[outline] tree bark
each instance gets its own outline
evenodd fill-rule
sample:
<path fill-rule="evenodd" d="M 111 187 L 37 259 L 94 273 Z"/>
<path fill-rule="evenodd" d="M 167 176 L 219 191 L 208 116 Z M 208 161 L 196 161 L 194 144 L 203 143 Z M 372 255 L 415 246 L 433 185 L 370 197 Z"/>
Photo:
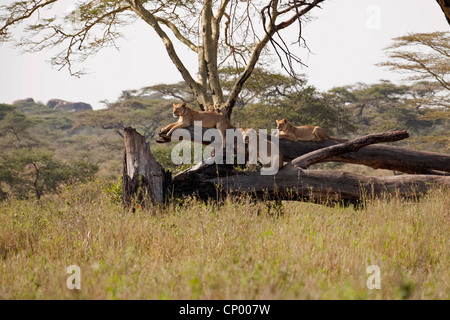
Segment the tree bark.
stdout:
<path fill-rule="evenodd" d="M 444 176 L 416 175 L 409 175 L 385 177 L 374 177 L 345 172 L 330 170 L 304 170 L 293 167 L 284 168 L 275 175 L 260 175 L 256 172 L 252 173 L 246 173 L 232 170 L 231 165 L 201 165 L 187 170 L 173 177 L 173 195 L 178 197 L 195 195 L 204 200 L 219 200 L 229 196 L 237 196 L 246 195 L 265 200 L 290 200 L 311 201 L 316 203 L 325 204 L 340 202 L 346 204 L 359 203 L 369 197 L 380 197 L 386 195 L 396 195 L 404 197 L 416 197 L 427 193 L 433 188 L 441 186 L 450 187 L 450 177 Z"/>
<path fill-rule="evenodd" d="M 441 8 L 450 26 L 450 0 L 436 0 Z"/>
<path fill-rule="evenodd" d="M 138 133 L 135 129 L 129 127 L 124 129 L 124 150 L 122 199 L 123 205 L 128 207 L 132 205 L 135 200 L 137 204 L 146 205 L 148 200 L 152 203 L 162 203 L 164 200 L 165 174 L 160 164 L 154 158 L 151 152 L 148 144 L 143 136 Z"/>
<path fill-rule="evenodd" d="M 445 154 L 419 151 L 397 146 L 387 145 L 367 145 L 359 150 L 331 156 L 320 160 L 320 162 L 340 162 L 364 165 L 368 166 L 374 169 L 384 169 L 402 172 L 410 174 L 429 174 L 433 175 L 445 173 L 450 173 L 450 154 Z M 342 142 L 331 139 L 327 139 L 318 142 L 312 141 L 301 141 L 295 142 L 284 139 L 279 139 L 279 149 L 285 162 L 291 161 L 301 156 L 320 149 L 337 145 Z M 183 128 L 188 130 L 194 142 L 202 143 L 207 145 L 212 142 L 206 140 L 194 141 L 194 127 Z M 202 128 L 203 132 L 211 129 Z M 169 142 L 170 140 L 164 141 Z"/>
<path fill-rule="evenodd" d="M 291 162 L 293 166 L 306 169 L 311 165 L 317 163 L 322 162 L 331 157 L 351 152 L 355 152 L 364 147 L 370 144 L 386 142 L 392 142 L 401 140 L 410 136 L 405 130 L 391 130 L 381 133 L 368 135 L 349 141 L 332 146 L 316 150 L 295 159 Z"/>
<path fill-rule="evenodd" d="M 339 202 L 347 203 L 359 203 L 368 197 L 379 197 L 385 195 L 396 195 L 404 197 L 415 197 L 425 194 L 433 188 L 442 186 L 450 188 L 450 176 L 422 175 L 410 175 L 386 177 L 375 177 L 329 170 L 303 170 L 297 166 L 306 167 L 313 163 L 344 156 L 346 152 L 357 153 L 368 147 L 367 144 L 382 142 L 395 141 L 409 137 L 405 130 L 392 130 L 384 133 L 369 135 L 321 149 L 312 152 L 294 159 L 291 164 L 286 165 L 275 175 L 263 175 L 235 170 L 232 165 L 223 165 L 200 163 L 180 173 L 173 178 L 172 185 L 173 195 L 178 196 L 195 195 L 204 200 L 217 200 L 230 196 L 238 196 L 246 194 L 256 198 L 271 200 L 306 200 L 324 204 Z"/>

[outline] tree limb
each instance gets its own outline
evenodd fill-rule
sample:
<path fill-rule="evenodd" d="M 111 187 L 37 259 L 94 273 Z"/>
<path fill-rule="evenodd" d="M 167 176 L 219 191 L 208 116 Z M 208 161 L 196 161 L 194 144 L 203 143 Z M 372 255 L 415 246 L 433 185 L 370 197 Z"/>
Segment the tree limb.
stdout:
<path fill-rule="evenodd" d="M 277 0 L 273 0 L 261 10 L 262 22 L 264 27 L 265 33 L 255 46 L 245 67 L 242 72 L 238 77 L 233 87 L 230 91 L 228 98 L 223 107 L 223 114 L 228 117 L 230 117 L 233 108 L 237 100 L 237 98 L 242 89 L 244 84 L 251 75 L 260 56 L 263 49 L 269 41 L 272 41 L 275 33 L 282 29 L 286 28 L 296 21 L 302 16 L 306 14 L 315 7 L 325 0 L 315 0 L 309 3 L 302 1 L 293 1 L 295 8 L 306 5 L 306 8 L 299 10 L 289 19 L 283 22 L 277 24 L 277 19 L 279 16 L 278 6 L 279 2 Z M 293 56 L 288 54 L 288 61 Z"/>
<path fill-rule="evenodd" d="M 450 26 L 450 1 L 448 0 L 436 0 L 439 5 L 441 8 Z"/>
<path fill-rule="evenodd" d="M 198 53 L 199 51 L 199 47 L 190 41 L 190 40 L 183 36 L 175 24 L 168 20 L 160 17 L 155 16 L 156 20 L 161 23 L 162 23 L 168 27 L 173 33 L 180 42 L 184 44 L 188 47 L 193 51 Z"/>
<path fill-rule="evenodd" d="M 30 8 L 26 7 L 27 3 L 22 3 L 14 2 L 10 7 L 4 6 L 0 7 L 2 9 L 6 8 L 6 9 L 10 8 L 11 9 L 6 11 L 12 11 L 12 15 L 6 19 L 5 23 L 0 29 L 0 42 L 7 34 L 8 28 L 30 17 L 37 11 L 41 8 L 43 8 L 51 4 L 56 2 L 58 0 L 48 0 L 46 1 L 33 1 L 33 6 Z M 18 7 L 17 9 L 17 5 L 19 5 L 23 8 Z M 0 17 L 2 21 L 4 17 Z"/>
<path fill-rule="evenodd" d="M 205 0 L 202 12 L 202 28 L 203 50 L 206 67 L 208 71 L 208 77 L 211 94 L 215 110 L 220 111 L 220 108 L 223 101 L 223 94 L 219 79 L 217 60 L 218 46 L 218 41 L 220 29 L 213 16 L 212 7 L 212 0 Z"/>
<path fill-rule="evenodd" d="M 441 175 L 450 173 L 450 155 L 441 153 L 419 151 L 401 147 L 389 145 L 367 145 L 359 150 L 331 156 L 321 160 L 321 162 L 340 162 L 364 165 L 368 166 L 374 169 L 384 169 L 397 171 L 412 174 L 418 174 Z M 295 142 L 285 139 L 279 139 L 279 151 L 282 155 L 285 162 L 288 162 L 313 151 L 340 144 L 340 142 L 332 139 L 327 139 L 318 142 L 314 141 L 301 141 Z M 200 140 L 202 141 L 194 141 L 194 125 L 183 129 L 188 130 L 193 141 L 207 145 L 212 141 Z M 216 130 L 214 129 L 202 128 L 203 133 L 207 130 Z M 400 130 L 399 135 L 400 137 L 408 133 L 402 133 Z M 163 142 L 170 142 L 170 140 L 166 140 Z"/>
<path fill-rule="evenodd" d="M 309 167 L 310 165 L 321 162 L 333 156 L 337 156 L 343 154 L 356 151 L 370 144 L 398 141 L 409 137 L 409 134 L 404 130 L 391 130 L 381 133 L 368 135 L 329 147 L 319 149 L 315 151 L 311 152 L 292 160 L 292 165 L 296 167 L 305 169 Z"/>
<path fill-rule="evenodd" d="M 203 94 L 203 92 L 196 81 L 192 77 L 190 73 L 184 65 L 177 54 L 172 42 L 168 35 L 162 30 L 158 22 L 156 17 L 149 11 L 144 8 L 140 1 L 136 0 L 127 0 L 130 4 L 133 11 L 138 14 L 141 18 L 155 30 L 158 35 L 162 40 L 166 48 L 167 53 L 173 62 L 180 72 L 183 78 L 188 85 L 191 89 L 196 97 L 200 105 L 204 107 L 207 103 L 207 98 Z"/>

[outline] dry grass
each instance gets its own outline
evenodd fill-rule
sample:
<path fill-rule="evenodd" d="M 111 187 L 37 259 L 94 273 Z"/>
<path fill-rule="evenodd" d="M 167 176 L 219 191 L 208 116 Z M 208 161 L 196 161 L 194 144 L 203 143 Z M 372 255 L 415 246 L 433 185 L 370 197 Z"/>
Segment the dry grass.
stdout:
<path fill-rule="evenodd" d="M 228 201 L 221 206 L 208 205 L 192 200 L 177 204 L 173 203 L 164 209 L 157 208 L 126 212 L 109 198 L 96 183 L 70 187 L 59 195 L 51 196 L 38 202 L 10 200 L 0 204 L 0 298 L 7 299 L 450 299 L 450 293 L 450 240 L 449 191 L 436 190 L 416 203 L 396 198 L 370 201 L 364 209 L 319 206 L 309 203 L 285 202 L 282 208 L 271 209 L 261 202 L 254 203 L 245 199 L 238 202 Z M 66 267 L 75 264 L 81 267 L 81 290 L 69 290 L 66 286 Z M 368 290 L 366 267 L 377 264 L 381 270 L 381 290 Z"/>

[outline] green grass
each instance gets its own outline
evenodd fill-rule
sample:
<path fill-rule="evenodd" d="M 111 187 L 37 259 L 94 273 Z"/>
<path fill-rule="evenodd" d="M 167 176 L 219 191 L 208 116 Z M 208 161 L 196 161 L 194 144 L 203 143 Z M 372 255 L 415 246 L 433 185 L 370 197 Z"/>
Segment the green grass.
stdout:
<path fill-rule="evenodd" d="M 195 200 L 169 204 L 166 208 L 139 209 L 133 213 L 125 210 L 110 198 L 100 183 L 94 182 L 88 184 L 71 186 L 58 195 L 50 195 L 38 201 L 28 200 L 8 200 L 0 204 L 0 299 L 450 299 L 450 255 L 449 251 L 450 219 L 450 191 L 437 189 L 416 203 L 396 198 L 371 200 L 364 209 L 319 206 L 311 203 L 284 202 L 280 211 L 270 207 L 263 202 L 252 202 L 244 198 L 239 201 L 226 201 L 222 206 L 206 205 Z M 81 269 L 81 290 L 69 290 L 66 286 L 66 267 L 77 264 Z M 381 290 L 370 290 L 365 286 L 369 275 L 365 272 L 369 265 L 378 265 L 381 270 Z"/>

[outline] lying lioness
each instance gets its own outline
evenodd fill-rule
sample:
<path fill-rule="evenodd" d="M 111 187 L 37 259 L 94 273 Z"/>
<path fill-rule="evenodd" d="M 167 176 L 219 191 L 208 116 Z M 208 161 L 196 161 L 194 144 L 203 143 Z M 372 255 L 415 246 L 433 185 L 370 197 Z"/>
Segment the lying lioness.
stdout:
<path fill-rule="evenodd" d="M 194 121 L 202 121 L 202 127 L 209 128 L 217 128 L 221 135 L 222 139 L 222 144 L 225 148 L 225 133 L 227 128 L 235 128 L 226 117 L 218 113 L 210 111 L 197 111 L 193 109 L 186 106 L 186 103 L 182 103 L 180 104 L 173 104 L 173 114 L 174 118 L 179 117 L 178 121 L 167 126 L 161 129 L 160 133 L 163 134 L 164 133 L 169 137 L 175 129 L 188 127 L 194 125 Z"/>
<path fill-rule="evenodd" d="M 254 158 L 249 160 L 247 166 L 250 171 L 255 171 L 256 167 L 256 157 L 260 160 L 264 168 L 268 168 L 275 169 L 276 167 L 279 169 L 283 167 L 283 158 L 279 150 L 277 145 L 265 138 L 260 137 L 256 130 L 251 128 L 246 129 L 241 129 L 244 141 L 245 142 L 248 138 L 248 147 L 250 156 L 252 152 L 257 156 Z M 260 141 L 262 138 L 265 144 L 266 142 L 266 153 L 260 151 Z"/>
<path fill-rule="evenodd" d="M 325 131 L 321 127 L 308 125 L 302 126 L 294 126 L 284 118 L 280 120 L 276 120 L 277 126 L 278 131 L 279 129 L 279 138 L 283 139 L 287 139 L 296 142 L 299 140 L 312 141 L 322 141 L 326 139 L 332 139 L 342 141 L 346 141 L 346 139 L 342 139 L 328 136 Z"/>

